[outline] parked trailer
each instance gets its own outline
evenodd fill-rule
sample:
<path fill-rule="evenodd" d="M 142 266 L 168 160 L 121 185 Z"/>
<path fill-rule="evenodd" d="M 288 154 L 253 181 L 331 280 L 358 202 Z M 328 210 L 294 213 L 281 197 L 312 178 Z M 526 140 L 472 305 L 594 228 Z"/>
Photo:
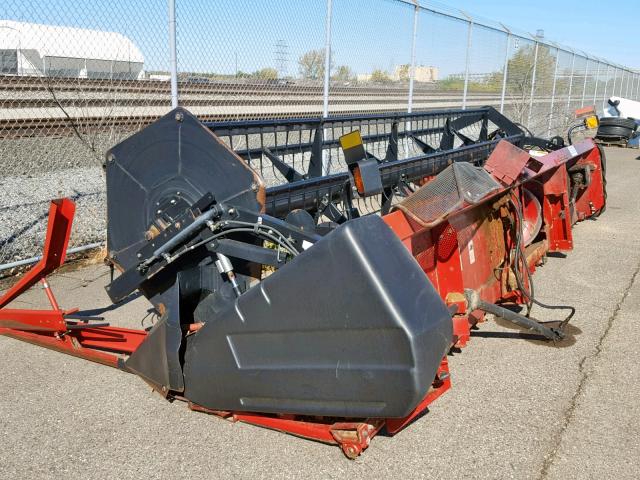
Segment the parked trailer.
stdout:
<path fill-rule="evenodd" d="M 526 137 L 518 127 L 491 108 L 411 114 L 216 124 L 204 124 L 180 107 L 112 149 L 105 160 L 108 200 L 108 261 L 121 272 L 106 288 L 111 300 L 120 302 L 137 290 L 150 300 L 161 319 L 149 331 L 118 328 L 59 306 L 45 278 L 63 263 L 75 209 L 69 198 L 52 201 L 43 259 L 0 299 L 0 334 L 135 373 L 165 398 L 186 401 L 191 409 L 340 446 L 347 457 L 356 458 L 382 429 L 393 436 L 426 411 L 429 405 L 452 386 L 446 357 L 451 348 L 465 346 L 471 329 L 488 311 L 529 329 L 550 342 L 562 339 L 574 308 L 560 321 L 550 326 L 506 307 L 510 305 L 544 305 L 534 294 L 532 274 L 548 252 L 571 250 L 573 243 L 571 228 L 575 222 L 601 214 L 605 207 L 604 153 L 589 139 L 571 146 Z M 51 303 L 51 310 L 8 309 L 7 305 L 40 281 Z M 537 144 L 537 155 L 521 148 Z"/>

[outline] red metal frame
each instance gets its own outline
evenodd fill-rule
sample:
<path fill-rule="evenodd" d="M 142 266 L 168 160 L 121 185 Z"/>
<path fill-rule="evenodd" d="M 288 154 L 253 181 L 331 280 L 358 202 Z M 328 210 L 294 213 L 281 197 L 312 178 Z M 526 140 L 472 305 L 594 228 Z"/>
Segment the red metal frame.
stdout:
<path fill-rule="evenodd" d="M 56 199 L 51 202 L 48 219 L 48 223 L 42 259 L 30 270 L 10 289 L 0 299 L 0 308 L 4 307 L 38 282 L 54 271 L 64 263 L 75 211 L 75 203 L 68 199 Z"/>
<path fill-rule="evenodd" d="M 531 273 L 549 251 L 570 250 L 573 245 L 571 224 L 602 212 L 605 204 L 603 169 L 599 150 L 588 140 L 535 159 L 507 142 L 500 142 L 490 157 L 486 168 L 504 185 L 501 190 L 490 195 L 480 205 L 465 205 L 441 220 L 439 224 L 427 228 L 417 223 L 401 211 L 395 211 L 382 217 L 407 247 L 446 303 L 458 311 L 453 317 L 454 344 L 461 348 L 469 340 L 471 326 L 483 320 L 484 314 L 479 311 L 468 311 L 464 290 L 470 288 L 479 292 L 481 298 L 493 303 L 502 301 L 523 302 L 523 297 L 516 287 L 512 273 L 504 267 L 515 240 L 504 223 L 514 215 L 509 209 L 509 199 L 522 203 L 524 187 L 536 196 L 542 205 L 542 240 L 528 246 L 525 253 Z M 133 353 L 146 338 L 146 331 L 81 324 L 81 329 L 69 328 L 80 324 L 64 317 L 78 310 L 61 310 L 45 277 L 63 264 L 68 244 L 75 206 L 71 200 L 62 199 L 51 202 L 43 259 L 0 299 L 0 334 L 96 362 L 126 370 L 122 356 Z M 426 412 L 429 405 L 451 387 L 446 356 L 442 361 L 431 388 L 414 410 L 405 418 L 339 419 L 210 410 L 189 402 L 191 409 L 329 444 L 339 445 L 347 457 L 356 458 L 382 429 L 392 436 Z M 51 306 L 51 310 L 10 309 L 5 306 L 38 282 L 42 284 Z M 567 180 L 568 168 L 575 166 L 588 169 L 589 179 L 586 190 L 579 192 L 571 209 Z"/>
<path fill-rule="evenodd" d="M 363 419 L 346 419 L 337 422 L 333 419 L 324 417 L 308 417 L 292 415 L 273 415 L 254 413 L 211 410 L 190 402 L 188 407 L 195 411 L 211 414 L 235 422 L 241 422 L 274 430 L 300 437 L 328 444 L 334 444 L 340 446 L 344 454 L 349 458 L 353 459 L 360 455 L 369 445 L 371 440 L 384 428 L 389 435 L 395 435 L 427 410 L 428 406 L 450 388 L 451 384 L 446 356 L 440 364 L 435 380 L 424 398 L 419 404 L 407 417 L 388 419 L 373 418 Z"/>
<path fill-rule="evenodd" d="M 104 326 L 91 327 L 80 322 L 67 320 L 65 316 L 78 312 L 77 308 L 62 310 L 45 278 L 64 263 L 76 205 L 69 199 L 58 199 L 51 202 L 48 219 L 48 224 L 42 259 L 0 298 L 0 334 L 99 363 L 118 368 L 123 367 L 121 354 L 131 354 L 146 337 L 146 331 Z M 41 283 L 51 306 L 49 310 L 6 308 L 6 306 L 39 282 Z"/>
<path fill-rule="evenodd" d="M 468 311 L 464 293 L 465 289 L 477 290 L 481 299 L 492 303 L 507 302 L 523 303 L 523 298 L 516 285 L 514 276 L 507 267 L 510 253 L 515 242 L 502 221 L 514 215 L 509 209 L 509 198 L 521 204 L 523 199 L 523 190 L 527 189 L 540 200 L 542 208 L 542 239 L 528 246 L 525 251 L 529 270 L 533 273 L 548 251 L 567 251 L 573 249 L 572 224 L 601 212 L 605 205 L 604 184 L 600 151 L 590 139 L 575 145 L 555 151 L 541 157 L 535 157 L 507 142 L 500 142 L 484 166 L 504 187 L 491 194 L 478 205 L 464 205 L 458 210 L 441 219 L 435 226 L 425 227 L 398 209 L 383 217 L 410 251 L 446 303 L 458 307 L 453 319 L 454 341 L 456 347 L 464 347 L 469 339 L 471 327 L 484 319 L 484 314 L 479 311 Z M 568 169 L 576 166 L 587 167 L 590 172 L 590 181 L 586 189 L 580 192 L 571 208 L 568 188 Z"/>

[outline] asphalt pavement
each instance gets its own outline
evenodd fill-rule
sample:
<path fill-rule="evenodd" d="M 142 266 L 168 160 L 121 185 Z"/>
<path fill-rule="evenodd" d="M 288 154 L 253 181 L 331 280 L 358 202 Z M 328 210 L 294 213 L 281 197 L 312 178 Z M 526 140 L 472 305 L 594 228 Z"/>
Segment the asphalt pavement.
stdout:
<path fill-rule="evenodd" d="M 608 208 L 598 220 L 579 223 L 574 230 L 574 250 L 565 257 L 552 256 L 534 277 L 538 299 L 548 303 L 573 304 L 577 309 L 568 340 L 557 346 L 519 338 L 518 331 L 498 320 L 483 323 L 466 348 L 449 359 L 453 387 L 432 405 L 428 413 L 394 437 L 377 436 L 361 457 L 349 462 L 337 448 L 247 425 L 232 423 L 191 411 L 181 402 L 170 403 L 154 394 L 139 377 L 0 336 L 0 478 L 82 478 L 104 479 L 177 478 L 397 478 L 640 479 L 640 315 L 640 163 L 638 150 L 608 148 L 607 152 Z M 52 275 L 50 282 L 62 306 L 91 309 L 110 305 L 102 287 L 108 282 L 108 269 L 99 265 Z M 149 326 L 148 303 L 140 298 L 104 314 L 111 324 L 134 327 Z M 46 306 L 43 291 L 34 288 L 17 306 Z M 542 320 L 555 320 L 554 313 L 536 309 L 534 314 Z"/>

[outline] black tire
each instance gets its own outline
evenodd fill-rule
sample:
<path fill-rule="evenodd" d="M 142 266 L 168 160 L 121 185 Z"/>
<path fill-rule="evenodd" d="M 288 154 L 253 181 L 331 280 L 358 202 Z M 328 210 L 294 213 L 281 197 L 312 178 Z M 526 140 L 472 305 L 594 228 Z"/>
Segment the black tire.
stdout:
<path fill-rule="evenodd" d="M 609 139 L 629 139 L 637 127 L 635 120 L 627 118 L 611 117 L 600 118 L 600 123 L 597 131 L 596 138 Z"/>
<path fill-rule="evenodd" d="M 611 117 L 606 117 L 598 119 L 601 126 L 613 126 L 624 127 L 630 129 L 635 130 L 636 126 L 635 120 L 629 118 Z"/>
<path fill-rule="evenodd" d="M 629 139 L 632 133 L 631 129 L 625 127 L 615 126 L 603 126 L 598 129 L 596 137 L 599 138 L 624 138 Z"/>

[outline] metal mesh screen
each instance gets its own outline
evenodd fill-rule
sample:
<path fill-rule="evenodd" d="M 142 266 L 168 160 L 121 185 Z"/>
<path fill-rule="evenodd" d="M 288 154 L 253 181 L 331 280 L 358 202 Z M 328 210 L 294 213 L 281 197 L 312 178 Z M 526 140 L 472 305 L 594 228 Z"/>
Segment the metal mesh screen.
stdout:
<path fill-rule="evenodd" d="M 6 264 L 40 254 L 43 245 L 49 199 L 69 195 L 78 206 L 71 242 L 72 248 L 103 241 L 106 233 L 104 181 L 101 167 L 106 150 L 170 109 L 168 84 L 151 80 L 144 72 L 168 69 L 166 9 L 151 1 L 106 3 L 95 0 L 84 1 L 40 2 L 33 0 L 6 0 L 0 4 L 0 50 L 3 54 L 0 76 L 0 154 L 2 195 L 0 199 L 0 264 Z M 143 11 L 145 24 L 143 29 L 137 21 Z"/>
<path fill-rule="evenodd" d="M 454 163 L 435 177 L 432 181 L 421 187 L 411 195 L 395 206 L 425 226 L 429 226 L 443 219 L 451 212 L 466 204 L 476 204 L 490 193 L 499 189 L 499 185 L 484 168 L 477 167 L 469 163 Z"/>
<path fill-rule="evenodd" d="M 333 0 L 333 19 L 331 57 L 331 94 L 329 100 L 329 110 L 332 115 L 356 113 L 399 111 L 406 110 L 408 96 L 409 68 L 411 61 L 411 51 L 407 46 L 411 45 L 413 9 L 410 5 L 391 0 L 379 0 L 373 6 L 371 0 Z"/>
<path fill-rule="evenodd" d="M 325 4 L 319 1 L 295 2 L 288 0 L 274 0 L 267 2 L 240 0 L 224 0 L 213 2 L 203 0 L 177 1 L 177 51 L 179 78 L 179 103 L 204 120 L 227 120 L 317 116 L 322 113 L 322 89 L 324 70 L 324 26 Z M 282 22 L 287 20 L 285 29 Z"/>

